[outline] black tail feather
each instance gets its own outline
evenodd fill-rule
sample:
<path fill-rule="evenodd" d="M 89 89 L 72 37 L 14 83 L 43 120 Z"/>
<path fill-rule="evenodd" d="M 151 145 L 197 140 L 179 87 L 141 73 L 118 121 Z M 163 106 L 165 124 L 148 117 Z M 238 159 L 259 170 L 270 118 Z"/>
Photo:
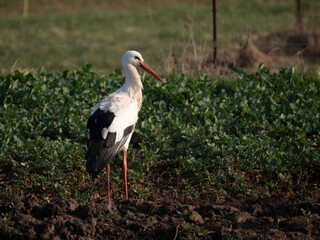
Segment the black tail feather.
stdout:
<path fill-rule="evenodd" d="M 103 138 L 99 139 L 89 140 L 88 146 L 88 150 L 86 154 L 85 159 L 87 160 L 86 167 L 87 170 L 92 177 L 93 179 L 104 169 L 105 169 L 108 163 L 115 158 L 120 149 L 126 141 L 126 138 L 118 142 L 111 146 L 108 143 L 107 139 L 101 139 Z"/>

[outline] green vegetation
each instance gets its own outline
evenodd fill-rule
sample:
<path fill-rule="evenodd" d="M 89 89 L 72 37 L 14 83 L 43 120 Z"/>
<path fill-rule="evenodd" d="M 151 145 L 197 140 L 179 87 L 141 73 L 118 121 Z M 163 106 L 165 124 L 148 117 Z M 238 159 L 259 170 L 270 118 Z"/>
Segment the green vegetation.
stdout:
<path fill-rule="evenodd" d="M 189 55 L 194 55 L 190 36 L 194 35 L 194 42 L 198 49 L 198 54 L 208 53 L 212 43 L 212 30 L 211 1 L 196 4 L 176 2 L 171 4 L 165 3 L 155 7 L 152 2 L 147 6 L 126 6 L 127 1 L 122 1 L 122 8 L 91 8 L 87 10 L 82 9 L 63 11 L 59 10 L 31 11 L 28 18 L 22 19 L 22 13 L 4 12 L 0 14 L 1 39 L 0 56 L 0 70 L 7 71 L 14 65 L 13 69 L 36 69 L 43 67 L 52 71 L 62 71 L 66 66 L 70 69 L 78 69 L 88 63 L 93 64 L 95 71 L 111 72 L 115 68 L 119 67 L 122 54 L 129 49 L 135 49 L 142 53 L 148 62 L 157 69 L 173 53 L 178 57 L 187 49 Z M 234 0 L 230 1 L 218 1 L 218 40 L 219 48 L 239 45 L 238 36 L 247 36 L 248 29 L 252 38 L 274 31 L 287 28 L 293 25 L 295 18 L 294 2 L 290 0 L 274 1 L 245 1 Z M 313 1 L 311 6 L 306 5 L 304 9 L 317 11 L 319 4 Z"/>
<path fill-rule="evenodd" d="M 136 183 L 147 179 L 149 170 L 159 179 L 164 177 L 160 174 L 166 173 L 166 181 L 174 180 L 177 191 L 197 194 L 204 188 L 223 189 L 227 191 L 243 192 L 254 191 L 262 187 L 268 187 L 271 193 L 278 190 L 305 186 L 319 178 L 320 156 L 320 86 L 319 75 L 315 73 L 301 74 L 295 73 L 293 69 L 281 69 L 279 74 L 272 73 L 262 66 L 256 74 L 248 74 L 239 69 L 233 70 L 237 80 L 228 81 L 211 79 L 206 74 L 194 79 L 183 74 L 168 76 L 166 86 L 144 77 L 144 100 L 138 124 L 129 149 L 129 159 L 131 194 L 143 198 L 157 191 L 157 187 L 150 189 Z M 19 205 L 16 201 L 18 194 L 29 195 L 33 194 L 42 199 L 50 197 L 64 199 L 73 198 L 84 204 L 99 194 L 105 194 L 106 188 L 97 189 L 90 181 L 85 168 L 86 133 L 86 121 L 93 107 L 102 97 L 120 87 L 124 80 L 119 69 L 108 75 L 102 75 L 91 71 L 89 64 L 80 71 L 68 71 L 52 74 L 43 69 L 30 73 L 23 73 L 18 72 L 0 77 L 0 180 L 2 187 L 0 194 L 1 202 L 9 204 L 13 212 L 19 211 Z M 112 163 L 113 187 L 122 186 L 120 170 L 113 167 L 121 164 L 118 159 Z M 105 183 L 105 172 L 98 181 Z"/>

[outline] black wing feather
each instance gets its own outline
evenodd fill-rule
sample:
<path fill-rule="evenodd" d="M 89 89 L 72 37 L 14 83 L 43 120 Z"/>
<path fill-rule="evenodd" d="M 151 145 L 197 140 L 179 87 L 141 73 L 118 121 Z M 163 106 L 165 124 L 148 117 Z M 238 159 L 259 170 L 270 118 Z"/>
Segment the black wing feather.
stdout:
<path fill-rule="evenodd" d="M 101 132 L 103 128 L 107 128 L 112 124 L 114 117 L 115 119 L 115 115 L 114 113 L 109 111 L 107 112 L 105 112 L 99 108 L 89 117 L 87 124 L 87 128 L 90 129 L 90 139 L 95 139 L 101 137 Z"/>
<path fill-rule="evenodd" d="M 109 111 L 105 112 L 99 109 L 90 116 L 88 120 L 87 127 L 90 132 L 90 138 L 88 141 L 88 149 L 85 157 L 87 161 L 86 168 L 90 175 L 94 178 L 104 169 L 111 160 L 113 160 L 121 148 L 126 142 L 130 133 L 134 130 L 134 125 L 127 127 L 124 131 L 122 139 L 116 143 L 116 133 L 108 132 L 106 139 L 102 139 L 102 132 L 103 128 L 108 128 L 112 123 L 115 117 L 114 113 Z"/>

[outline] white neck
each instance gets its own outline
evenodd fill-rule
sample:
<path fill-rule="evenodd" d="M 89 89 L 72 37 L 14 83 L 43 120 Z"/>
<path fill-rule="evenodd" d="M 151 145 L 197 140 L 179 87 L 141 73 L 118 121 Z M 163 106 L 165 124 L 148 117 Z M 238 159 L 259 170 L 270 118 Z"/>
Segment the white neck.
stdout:
<path fill-rule="evenodd" d="M 141 80 L 141 78 L 135 66 L 129 64 L 124 66 L 123 66 L 126 76 L 124 85 L 119 89 L 118 88 L 118 92 L 125 92 L 132 98 L 136 99 L 138 103 L 139 108 L 141 107 L 142 99 L 142 92 L 143 86 Z"/>
<path fill-rule="evenodd" d="M 141 78 L 138 72 L 136 67 L 131 64 L 129 64 L 124 66 L 124 70 L 126 75 L 125 84 L 123 85 L 128 85 L 129 88 L 129 86 L 132 88 L 138 89 L 142 89 L 143 87 L 141 80 Z"/>

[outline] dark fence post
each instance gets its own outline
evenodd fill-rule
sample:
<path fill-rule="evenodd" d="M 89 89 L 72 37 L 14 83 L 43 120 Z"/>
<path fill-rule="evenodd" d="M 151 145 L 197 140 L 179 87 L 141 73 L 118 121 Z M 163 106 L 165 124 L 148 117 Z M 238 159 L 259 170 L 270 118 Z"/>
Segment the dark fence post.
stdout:
<path fill-rule="evenodd" d="M 296 10 L 297 18 L 296 22 L 297 20 L 297 25 L 300 31 L 302 30 L 302 13 L 301 4 L 301 0 L 296 0 Z"/>
<path fill-rule="evenodd" d="M 216 26 L 216 0 L 212 0 L 212 4 L 213 6 L 212 10 L 213 14 L 213 61 L 214 65 L 216 65 L 217 59 L 217 43 Z"/>

